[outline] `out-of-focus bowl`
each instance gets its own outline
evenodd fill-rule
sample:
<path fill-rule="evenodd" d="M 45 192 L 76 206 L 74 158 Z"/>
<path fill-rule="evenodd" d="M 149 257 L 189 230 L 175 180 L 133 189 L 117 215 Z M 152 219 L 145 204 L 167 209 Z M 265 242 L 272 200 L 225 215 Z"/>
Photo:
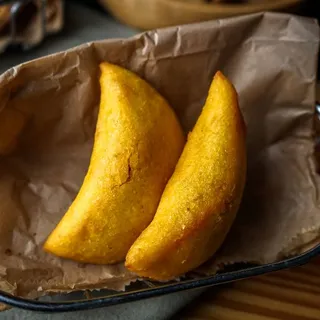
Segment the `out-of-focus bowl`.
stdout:
<path fill-rule="evenodd" d="M 245 3 L 232 4 L 230 3 L 208 3 L 203 0 L 112 0 L 99 0 L 99 2 L 117 18 L 124 23 L 140 29 L 152 29 L 170 26 L 203 21 L 214 19 L 252 13 L 262 11 L 279 11 L 292 9 L 304 0 L 250 0 Z"/>

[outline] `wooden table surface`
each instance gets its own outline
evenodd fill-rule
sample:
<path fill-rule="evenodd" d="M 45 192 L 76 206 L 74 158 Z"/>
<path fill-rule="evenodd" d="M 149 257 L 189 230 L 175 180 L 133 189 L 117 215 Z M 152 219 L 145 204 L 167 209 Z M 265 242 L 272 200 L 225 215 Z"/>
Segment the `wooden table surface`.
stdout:
<path fill-rule="evenodd" d="M 224 286 L 214 287 L 206 292 L 184 309 L 175 317 L 178 319 L 188 320 L 205 319 L 228 320 L 320 320 L 320 257 L 308 264 L 300 267 L 276 272 L 240 281 Z"/>

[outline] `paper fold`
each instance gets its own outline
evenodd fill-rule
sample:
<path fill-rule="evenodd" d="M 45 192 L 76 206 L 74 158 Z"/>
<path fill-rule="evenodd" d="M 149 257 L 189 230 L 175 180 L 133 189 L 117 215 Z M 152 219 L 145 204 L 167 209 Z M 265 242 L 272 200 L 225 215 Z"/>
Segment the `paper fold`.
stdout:
<path fill-rule="evenodd" d="M 121 290 L 137 277 L 127 271 L 122 264 L 111 266 L 84 265 L 61 259 L 45 253 L 42 249 L 44 241 L 66 211 L 80 187 L 87 169 L 91 153 L 99 99 L 99 63 L 104 60 L 124 66 L 136 72 L 157 88 L 175 110 L 186 132 L 191 130 L 201 110 L 213 74 L 219 69 L 230 78 L 239 93 L 240 103 L 248 129 L 248 180 L 242 206 L 232 230 L 220 251 L 207 266 L 205 272 L 213 273 L 218 265 L 229 262 L 249 262 L 268 263 L 298 252 L 297 248 L 320 237 L 319 178 L 315 172 L 313 153 L 314 146 L 312 125 L 315 97 L 316 68 L 319 40 L 319 29 L 315 20 L 290 15 L 271 13 L 260 13 L 251 15 L 147 32 L 130 39 L 109 40 L 91 43 L 14 67 L 0 77 L 0 120 L 5 110 L 14 109 L 24 115 L 26 123 L 15 152 L 8 156 L 0 156 L 0 289 L 24 297 L 35 297 L 49 291 L 66 291 L 90 288 L 107 288 Z"/>

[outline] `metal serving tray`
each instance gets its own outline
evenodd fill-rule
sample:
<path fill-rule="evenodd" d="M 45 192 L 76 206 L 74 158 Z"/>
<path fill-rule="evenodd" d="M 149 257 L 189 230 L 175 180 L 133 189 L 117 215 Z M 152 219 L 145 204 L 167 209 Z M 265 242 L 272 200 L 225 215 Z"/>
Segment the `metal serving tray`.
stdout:
<path fill-rule="evenodd" d="M 313 248 L 295 257 L 290 258 L 274 263 L 256 266 L 248 265 L 243 265 L 233 266 L 234 271 L 224 271 L 213 276 L 199 276 L 195 279 L 187 279 L 180 281 L 173 281 L 169 283 L 158 283 L 150 281 L 140 281 L 128 286 L 125 292 L 119 292 L 107 290 L 101 290 L 92 292 L 82 291 L 80 299 L 78 291 L 76 299 L 74 293 L 60 295 L 54 302 L 50 301 L 45 301 L 47 297 L 40 298 L 36 300 L 25 299 L 13 296 L 0 290 L 0 302 L 11 306 L 33 311 L 54 313 L 86 310 L 98 308 L 145 299 L 181 291 L 214 286 L 221 284 L 232 282 L 276 271 L 299 266 L 307 263 L 313 258 L 320 255 L 320 243 Z M 320 103 L 316 103 L 316 114 L 319 122 L 320 120 Z M 320 138 L 318 137 L 315 142 L 315 146 L 320 146 Z"/>
<path fill-rule="evenodd" d="M 65 299 L 55 302 L 49 302 L 38 300 L 32 300 L 15 297 L 4 292 L 0 291 L 0 302 L 4 303 L 11 306 L 39 312 L 61 312 L 85 310 L 109 306 L 163 295 L 180 291 L 208 287 L 244 279 L 268 273 L 305 264 L 315 257 L 320 255 L 320 244 L 314 248 L 296 257 L 288 259 L 275 263 L 252 267 L 245 267 L 235 271 L 221 273 L 213 276 L 200 278 L 192 280 L 186 280 L 178 282 L 173 282 L 169 284 L 158 284 L 146 282 L 140 282 L 140 285 L 145 288 L 136 289 L 135 285 L 129 287 L 126 292 L 120 293 L 113 291 L 102 290 L 92 294 L 97 297 L 90 297 L 87 292 L 84 292 L 83 299 L 69 300 L 68 295 L 64 295 Z"/>

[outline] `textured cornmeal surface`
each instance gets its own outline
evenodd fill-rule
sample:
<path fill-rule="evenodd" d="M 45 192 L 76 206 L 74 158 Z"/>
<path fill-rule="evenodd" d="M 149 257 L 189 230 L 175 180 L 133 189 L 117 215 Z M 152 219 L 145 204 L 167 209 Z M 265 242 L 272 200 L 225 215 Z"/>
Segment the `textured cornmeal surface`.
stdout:
<path fill-rule="evenodd" d="M 237 94 L 231 83 L 219 71 L 214 78 L 203 110 L 188 140 L 174 172 L 165 189 L 153 221 L 132 246 L 126 258 L 126 266 L 131 270 L 142 276 L 160 280 L 168 280 L 184 273 L 198 266 L 207 260 L 221 245 L 234 219 L 240 203 L 245 182 L 246 165 L 245 126 L 238 104 Z"/>
<path fill-rule="evenodd" d="M 175 167 L 184 145 L 184 138 L 183 133 L 174 113 L 166 101 L 148 84 L 132 72 L 108 63 L 102 63 L 101 68 L 101 100 L 92 155 L 89 169 L 82 186 L 76 198 L 63 218 L 48 239 L 44 246 L 46 250 L 59 256 L 79 261 L 98 264 L 109 264 L 124 260 L 125 256 L 131 245 L 152 220 L 164 188 Z"/>

